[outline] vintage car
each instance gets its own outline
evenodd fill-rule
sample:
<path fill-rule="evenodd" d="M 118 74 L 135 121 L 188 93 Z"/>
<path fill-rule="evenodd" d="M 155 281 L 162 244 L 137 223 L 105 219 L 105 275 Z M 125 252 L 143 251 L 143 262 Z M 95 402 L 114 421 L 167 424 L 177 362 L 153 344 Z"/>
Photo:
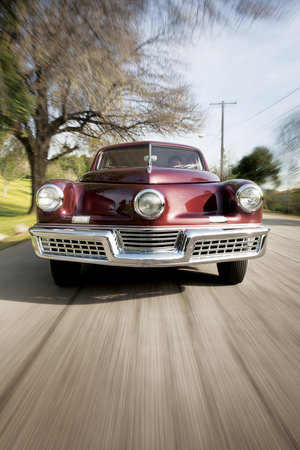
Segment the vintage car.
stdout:
<path fill-rule="evenodd" d="M 47 182 L 40 187 L 36 195 L 37 209 L 37 224 L 30 228 L 34 250 L 39 257 L 49 259 L 53 280 L 62 287 L 77 282 L 82 263 L 137 267 L 166 267 L 216 263 L 221 283 L 236 284 L 242 282 L 247 270 L 248 260 L 262 256 L 266 249 L 266 241 L 269 229 L 262 225 L 263 194 L 259 186 L 250 181 L 236 179 L 221 182 L 217 176 L 211 173 L 201 151 L 191 146 L 147 141 L 121 144 L 102 148 L 96 155 L 90 171 L 81 177 L 79 182 L 57 179 Z"/>

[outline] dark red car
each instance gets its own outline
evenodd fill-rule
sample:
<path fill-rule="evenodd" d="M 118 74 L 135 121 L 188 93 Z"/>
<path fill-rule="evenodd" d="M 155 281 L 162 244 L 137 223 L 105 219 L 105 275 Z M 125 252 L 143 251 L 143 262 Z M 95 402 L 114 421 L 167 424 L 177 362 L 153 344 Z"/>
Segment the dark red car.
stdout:
<path fill-rule="evenodd" d="M 263 194 L 260 188 L 251 181 L 237 180 L 220 181 L 218 177 L 210 172 L 203 155 L 197 148 L 183 145 L 154 142 L 136 142 L 105 147 L 98 152 L 91 167 L 91 171 L 82 176 L 78 183 L 58 178 L 42 185 L 37 193 L 37 224 L 30 229 L 34 250 L 39 257 L 49 259 L 53 279 L 59 285 L 69 285 L 77 281 L 81 263 L 103 264 L 138 267 L 164 267 L 216 263 L 221 281 L 228 284 L 239 284 L 245 276 L 249 259 L 262 256 L 266 249 L 266 240 L 269 229 L 262 225 Z"/>

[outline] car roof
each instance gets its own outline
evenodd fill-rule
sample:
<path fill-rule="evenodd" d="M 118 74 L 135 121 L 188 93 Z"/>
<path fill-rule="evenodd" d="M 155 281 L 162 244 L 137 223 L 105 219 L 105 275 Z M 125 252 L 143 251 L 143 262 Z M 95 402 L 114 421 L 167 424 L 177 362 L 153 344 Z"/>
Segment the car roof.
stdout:
<path fill-rule="evenodd" d="M 191 146 L 183 144 L 155 141 L 134 141 L 132 142 L 124 142 L 119 144 L 115 144 L 101 148 L 98 152 L 100 152 L 104 150 L 117 148 L 126 147 L 131 146 L 129 147 L 136 146 L 153 145 L 168 146 L 186 148 L 200 151 L 198 148 Z"/>
<path fill-rule="evenodd" d="M 95 170 L 97 163 L 98 158 L 100 154 L 104 151 L 112 149 L 120 149 L 128 147 L 143 146 L 156 145 L 176 148 L 187 149 L 196 151 L 200 153 L 204 164 L 205 170 L 209 170 L 207 163 L 201 150 L 195 147 L 183 144 L 177 143 L 164 142 L 148 140 L 149 141 L 141 141 L 125 142 L 104 147 L 99 149 L 95 156 L 94 160 L 92 164 L 91 171 Z"/>

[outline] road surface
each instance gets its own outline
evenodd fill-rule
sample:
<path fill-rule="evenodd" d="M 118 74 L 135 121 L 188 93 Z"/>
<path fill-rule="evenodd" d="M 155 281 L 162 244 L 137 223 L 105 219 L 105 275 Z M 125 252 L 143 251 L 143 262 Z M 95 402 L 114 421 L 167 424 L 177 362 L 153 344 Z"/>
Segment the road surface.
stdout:
<path fill-rule="evenodd" d="M 215 264 L 179 269 L 129 269 L 86 266 L 78 285 L 71 288 L 59 288 L 52 282 L 47 261 L 36 258 L 29 242 L 0 251 L 0 450 L 153 450 L 300 449 L 300 220 L 267 215 L 263 222 L 271 228 L 266 256 L 251 262 L 244 282 L 236 287 L 219 285 Z"/>

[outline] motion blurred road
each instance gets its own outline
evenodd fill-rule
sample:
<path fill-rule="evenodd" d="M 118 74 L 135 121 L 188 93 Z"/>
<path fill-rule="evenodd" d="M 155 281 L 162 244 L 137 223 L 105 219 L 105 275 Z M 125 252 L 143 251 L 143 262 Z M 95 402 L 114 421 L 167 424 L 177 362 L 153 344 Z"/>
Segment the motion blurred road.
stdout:
<path fill-rule="evenodd" d="M 271 227 L 266 256 L 251 262 L 244 282 L 236 286 L 224 286 L 219 283 L 215 264 L 181 269 L 132 269 L 85 266 L 77 286 L 70 288 L 59 288 L 53 282 L 48 268 L 49 262 L 36 258 L 29 241 L 0 252 L 0 450 L 128 450 L 299 449 L 300 443 L 300 220 L 269 215 L 264 217 L 264 224 Z"/>

